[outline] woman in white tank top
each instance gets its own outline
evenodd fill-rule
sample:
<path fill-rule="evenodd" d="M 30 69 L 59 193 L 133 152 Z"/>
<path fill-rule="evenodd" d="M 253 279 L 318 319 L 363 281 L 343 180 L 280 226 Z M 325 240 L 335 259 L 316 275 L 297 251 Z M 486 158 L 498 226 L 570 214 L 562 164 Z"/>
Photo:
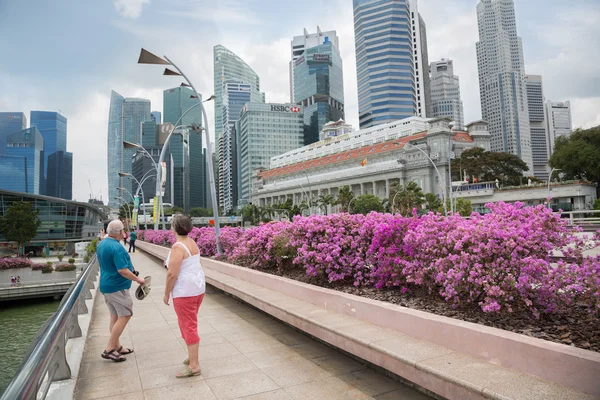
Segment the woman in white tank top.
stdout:
<path fill-rule="evenodd" d="M 172 218 L 172 229 L 176 236 L 177 241 L 172 247 L 166 261 L 168 268 L 165 291 L 164 302 L 167 306 L 172 296 L 175 311 L 178 317 L 178 321 L 182 337 L 185 341 L 188 349 L 189 358 L 184 361 L 187 367 L 175 376 L 179 378 L 195 376 L 201 374 L 198 358 L 199 340 L 197 315 L 205 293 L 205 276 L 201 267 L 199 251 L 196 244 L 188 235 L 193 226 L 190 218 L 184 215 L 178 214 Z"/>

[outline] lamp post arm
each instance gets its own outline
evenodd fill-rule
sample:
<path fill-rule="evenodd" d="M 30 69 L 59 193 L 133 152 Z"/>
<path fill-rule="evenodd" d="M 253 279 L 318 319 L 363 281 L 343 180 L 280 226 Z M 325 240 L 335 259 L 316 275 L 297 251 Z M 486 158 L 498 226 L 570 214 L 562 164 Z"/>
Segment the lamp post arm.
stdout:
<path fill-rule="evenodd" d="M 440 181 L 440 186 L 442 183 L 442 178 L 440 173 L 437 167 L 434 162 L 426 152 L 419 148 L 415 146 L 413 147 L 425 155 L 428 160 L 430 161 L 437 173 Z M 447 203 L 446 205 L 447 200 L 446 189 L 444 184 L 443 196 L 444 198 L 444 210 L 446 217 L 447 215 Z"/>
<path fill-rule="evenodd" d="M 177 70 L 190 86 L 195 95 L 202 112 L 203 118 L 205 122 L 205 128 L 204 126 L 207 154 L 207 166 L 211 191 L 211 197 L 213 209 L 215 231 L 216 239 L 217 251 L 219 255 L 223 255 L 220 239 L 220 226 L 219 213 L 216 192 L 216 188 L 214 180 L 214 174 L 212 162 L 212 147 L 210 140 L 207 115 L 199 94 L 192 83 L 178 66 L 173 63 L 167 56 L 163 57 Z"/>

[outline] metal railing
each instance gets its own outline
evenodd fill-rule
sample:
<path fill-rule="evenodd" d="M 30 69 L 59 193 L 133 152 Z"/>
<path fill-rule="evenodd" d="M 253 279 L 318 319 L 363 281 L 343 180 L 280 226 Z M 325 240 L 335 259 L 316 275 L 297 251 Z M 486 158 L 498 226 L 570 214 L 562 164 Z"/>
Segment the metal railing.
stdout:
<path fill-rule="evenodd" d="M 67 362 L 66 351 L 66 344 L 68 339 L 81 337 L 82 333 L 78 320 L 78 315 L 88 313 L 85 299 L 92 299 L 91 289 L 94 289 L 94 282 L 98 273 L 98 263 L 95 255 L 64 296 L 57 311 L 42 327 L 38 333 L 14 378 L 7 387 L 0 400 L 8 400 L 21 399 L 25 400 L 44 399 L 52 382 L 68 379 L 72 377 L 71 370 Z"/>

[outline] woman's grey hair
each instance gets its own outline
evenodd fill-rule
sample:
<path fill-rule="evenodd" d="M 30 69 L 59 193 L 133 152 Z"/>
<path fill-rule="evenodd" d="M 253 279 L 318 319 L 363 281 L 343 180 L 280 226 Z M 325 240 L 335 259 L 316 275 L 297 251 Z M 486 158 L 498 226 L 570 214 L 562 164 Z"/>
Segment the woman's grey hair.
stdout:
<path fill-rule="evenodd" d="M 190 217 L 182 214 L 175 214 L 172 218 L 171 224 L 176 233 L 181 236 L 186 236 L 190 233 L 193 228 L 193 225 Z"/>
<path fill-rule="evenodd" d="M 108 224 L 107 231 L 108 235 L 118 235 L 124 228 L 122 221 L 118 220 L 113 220 Z"/>

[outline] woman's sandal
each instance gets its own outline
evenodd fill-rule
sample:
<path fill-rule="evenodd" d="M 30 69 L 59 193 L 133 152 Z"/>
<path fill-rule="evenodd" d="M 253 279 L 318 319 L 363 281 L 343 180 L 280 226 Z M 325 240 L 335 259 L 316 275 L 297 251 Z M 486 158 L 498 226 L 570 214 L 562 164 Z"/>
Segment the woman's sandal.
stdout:
<path fill-rule="evenodd" d="M 176 375 L 176 378 L 185 378 L 190 377 L 197 376 L 201 375 L 201 371 L 194 372 L 188 367 L 181 371 Z"/>
<path fill-rule="evenodd" d="M 125 348 L 124 349 L 122 345 L 117 351 L 118 352 L 122 355 L 127 355 L 133 353 L 134 351 L 133 349 Z"/>
<path fill-rule="evenodd" d="M 115 349 L 111 349 L 113 350 L 107 351 L 105 350 L 100 356 L 104 359 L 111 360 L 115 362 L 121 362 L 126 361 L 126 358 Z"/>

